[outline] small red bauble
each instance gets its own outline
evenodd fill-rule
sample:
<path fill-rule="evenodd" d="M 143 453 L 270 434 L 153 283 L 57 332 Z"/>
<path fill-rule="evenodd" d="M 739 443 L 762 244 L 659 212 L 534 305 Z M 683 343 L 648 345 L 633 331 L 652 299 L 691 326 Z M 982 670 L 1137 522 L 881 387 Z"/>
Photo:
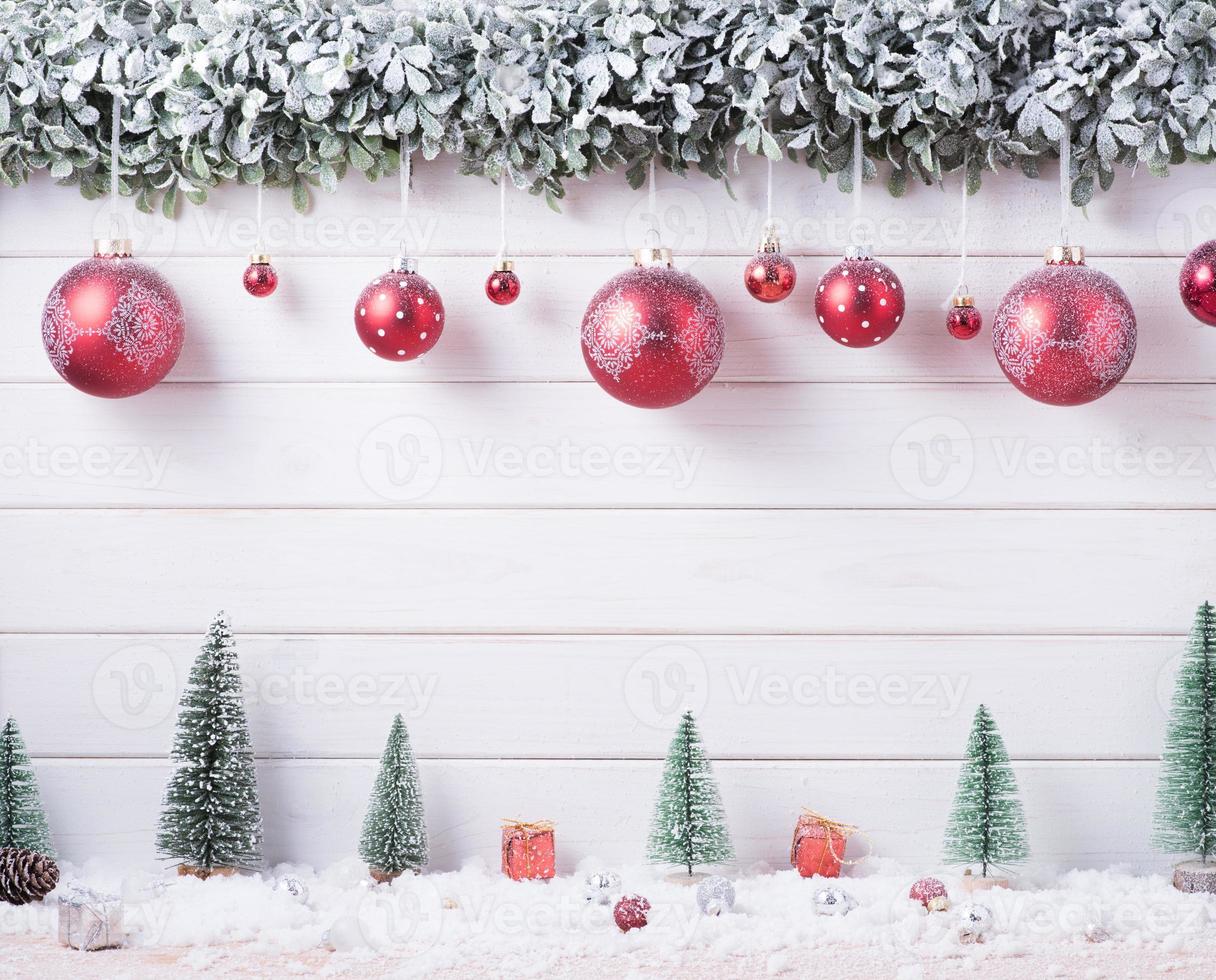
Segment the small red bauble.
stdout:
<path fill-rule="evenodd" d="M 696 278 L 673 267 L 670 249 L 646 248 L 635 251 L 635 266 L 609 280 L 591 299 L 582 322 L 580 337 L 584 360 L 594 380 L 614 398 L 638 408 L 664 408 L 682 403 L 701 391 L 714 376 L 723 358 L 725 337 L 720 312 L 715 299 Z"/>
<path fill-rule="evenodd" d="M 145 392 L 163 379 L 173 367 L 184 344 L 184 326 L 181 305 L 170 284 L 156 270 L 131 258 L 131 242 L 117 239 L 95 241 L 94 257 L 72 267 L 54 285 L 44 305 L 41 324 L 44 347 L 53 367 L 69 384 L 90 395 L 115 399 Z"/>
<path fill-rule="evenodd" d="M 643 928 L 647 925 L 649 912 L 651 907 L 647 899 L 637 895 L 626 895 L 617 901 L 613 911 L 614 921 L 622 932 Z"/>
<path fill-rule="evenodd" d="M 982 327 L 982 317 L 979 310 L 975 308 L 972 297 L 963 295 L 953 297 L 952 306 L 947 317 L 947 329 L 951 336 L 959 340 L 969 340 L 977 336 Z"/>
<path fill-rule="evenodd" d="M 1083 251 L 1079 246 L 1065 246 L 1048 249 L 1046 266 L 1019 280 L 1003 298 L 992 324 L 993 346 L 999 365 L 1014 386 L 1033 399 L 1047 404 L 1070 406 L 1088 403 L 1111 391 L 1128 371 L 1136 349 L 1137 331 L 1135 314 L 1128 299 L 1114 279 L 1085 265 Z"/>
<path fill-rule="evenodd" d="M 1179 279 L 1179 289 L 1181 298 L 1188 311 L 1204 324 L 1216 326 L 1216 240 L 1203 243 L 1190 252 L 1184 262 Z"/>
<path fill-rule="evenodd" d="M 873 259 L 863 249 L 851 249 L 843 260 L 823 275 L 816 290 L 815 309 L 818 322 L 827 335 L 840 344 L 851 347 L 870 347 L 888 339 L 900 325 L 905 311 L 904 292 L 899 279 L 886 265 Z"/>
<path fill-rule="evenodd" d="M 934 899 L 941 899 L 947 896 L 946 886 L 938 879 L 931 877 L 926 877 L 919 880 L 912 885 L 909 892 L 909 898 L 920 903 L 925 907 L 929 908 Z"/>
<path fill-rule="evenodd" d="M 504 260 L 497 265 L 486 281 L 485 290 L 487 297 L 494 303 L 498 305 L 508 305 L 512 303 L 519 297 L 521 290 L 521 281 L 513 269 L 513 263 L 508 260 Z"/>
<path fill-rule="evenodd" d="M 245 270 L 243 276 L 243 285 L 247 292 L 252 296 L 261 298 L 269 296 L 276 290 L 278 282 L 278 275 L 270 263 L 270 256 L 263 254 L 252 254 L 250 258 L 250 263 Z"/>
<path fill-rule="evenodd" d="M 439 339 L 445 323 L 444 306 L 439 294 L 430 282 L 416 272 L 413 260 L 399 260 L 393 269 L 375 279 L 364 288 L 355 305 L 354 314 L 355 327 L 362 342 L 373 353 L 387 360 L 408 361 L 427 353 Z"/>
<path fill-rule="evenodd" d="M 768 303 L 778 302 L 788 297 L 795 288 L 797 276 L 795 265 L 780 251 L 780 245 L 775 237 L 769 236 L 761 245 L 757 253 L 748 263 L 744 271 L 744 284 L 750 294 L 758 300 Z"/>

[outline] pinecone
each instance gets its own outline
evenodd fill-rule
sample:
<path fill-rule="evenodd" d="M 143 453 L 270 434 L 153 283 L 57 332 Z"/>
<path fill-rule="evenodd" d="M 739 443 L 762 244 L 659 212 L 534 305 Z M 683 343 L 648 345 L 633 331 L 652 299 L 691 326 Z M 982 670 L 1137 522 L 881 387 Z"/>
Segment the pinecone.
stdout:
<path fill-rule="evenodd" d="M 41 900 L 55 888 L 59 879 L 59 870 L 54 860 L 35 851 L 13 847 L 0 848 L 0 901 L 15 905 L 23 905 Z"/>

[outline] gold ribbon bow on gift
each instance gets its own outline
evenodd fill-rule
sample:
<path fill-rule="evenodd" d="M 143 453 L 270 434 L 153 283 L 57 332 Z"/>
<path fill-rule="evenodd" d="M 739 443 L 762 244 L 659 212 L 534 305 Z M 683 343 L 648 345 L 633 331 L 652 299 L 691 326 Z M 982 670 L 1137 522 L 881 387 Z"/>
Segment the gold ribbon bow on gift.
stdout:
<path fill-rule="evenodd" d="M 834 859 L 843 865 L 850 866 L 862 863 L 873 853 L 873 845 L 868 835 L 856 826 L 832 819 L 805 806 L 795 832 L 791 850 L 791 864 L 797 864 L 797 846 L 800 838 L 798 832 L 805 819 L 822 828 L 828 849 Z M 834 837 L 839 837 L 847 841 L 852 835 L 858 835 L 866 842 L 867 852 L 860 857 L 852 860 L 845 859 L 844 854 L 837 854 L 833 842 Z"/>

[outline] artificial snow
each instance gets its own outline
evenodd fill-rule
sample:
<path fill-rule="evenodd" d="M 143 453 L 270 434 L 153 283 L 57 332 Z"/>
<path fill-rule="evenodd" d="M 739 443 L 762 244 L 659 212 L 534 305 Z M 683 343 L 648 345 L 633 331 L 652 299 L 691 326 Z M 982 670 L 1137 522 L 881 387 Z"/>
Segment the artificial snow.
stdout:
<path fill-rule="evenodd" d="M 64 866 L 61 887 L 74 882 L 123 897 L 128 948 L 101 954 L 62 950 L 56 944 L 56 893 L 34 907 L 0 907 L 0 974 L 11 976 L 56 973 L 55 962 L 80 977 L 85 966 L 139 977 L 189 971 L 218 975 L 276 975 L 469 976 L 802 976 L 829 963 L 832 977 L 1044 977 L 1130 976 L 1211 977 L 1209 963 L 1216 950 L 1216 897 L 1177 893 L 1166 875 L 1143 877 L 1116 870 L 1026 875 L 1011 889 L 963 895 L 959 876 L 942 875 L 955 907 L 949 912 L 927 913 L 907 892 L 926 869 L 908 870 L 878 859 L 831 883 L 848 891 L 860 904 L 845 917 L 816 916 L 812 895 L 829 881 L 801 878 L 792 870 L 734 876 L 737 899 L 733 912 L 710 918 L 697 912 L 694 887 L 666 881 L 667 868 L 619 866 L 623 892 L 643 895 L 652 903 L 647 927 L 622 934 L 612 921 L 612 907 L 585 900 L 584 875 L 609 868 L 591 859 L 573 874 L 548 881 L 512 881 L 477 860 L 454 872 L 404 876 L 390 884 L 374 885 L 361 862 L 352 859 L 321 871 L 285 865 L 263 874 L 199 879 L 157 872 L 125 875 L 100 865 Z M 995 921 L 983 944 L 965 945 L 958 936 L 956 911 L 969 900 L 990 906 Z M 288 874 L 304 885 L 301 898 L 274 884 Z M 1098 944 L 1085 939 L 1096 926 L 1112 938 Z"/>

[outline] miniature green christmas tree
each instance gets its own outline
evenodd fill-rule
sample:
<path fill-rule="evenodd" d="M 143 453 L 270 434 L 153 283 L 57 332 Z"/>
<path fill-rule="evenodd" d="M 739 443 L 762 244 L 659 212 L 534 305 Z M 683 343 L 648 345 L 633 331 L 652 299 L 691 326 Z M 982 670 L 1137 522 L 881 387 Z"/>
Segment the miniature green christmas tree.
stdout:
<path fill-rule="evenodd" d="M 1017 795 L 1016 781 L 1005 746 L 995 723 L 985 706 L 981 704 L 976 711 L 964 761 L 960 773 L 953 809 L 945 836 L 945 860 L 949 863 L 966 864 L 979 863 L 983 877 L 987 877 L 989 868 L 1014 865 L 1025 860 L 1028 854 L 1026 829 L 1022 807 Z"/>
<path fill-rule="evenodd" d="M 1216 610 L 1206 601 L 1198 609 L 1176 681 L 1160 772 L 1153 840 L 1154 845 L 1165 852 L 1197 854 L 1204 864 L 1216 853 Z"/>
<path fill-rule="evenodd" d="M 41 802 L 36 778 L 17 722 L 10 716 L 0 732 L 0 847 L 14 847 L 35 851 L 49 857 L 55 857 L 48 826 Z"/>
<path fill-rule="evenodd" d="M 403 717 L 398 713 L 392 724 L 363 826 L 359 854 L 367 863 L 372 876 L 381 881 L 390 879 L 405 871 L 421 871 L 428 861 L 428 842 L 418 772 Z"/>
<path fill-rule="evenodd" d="M 733 858 L 734 854 L 719 793 L 691 711 L 686 711 L 680 721 L 668 752 L 648 845 L 648 857 L 651 862 L 677 864 L 685 867 L 691 876 L 695 865 L 721 862 Z"/>
<path fill-rule="evenodd" d="M 157 837 L 159 853 L 178 862 L 186 870 L 204 877 L 215 869 L 252 868 L 261 863 L 262 826 L 251 742 L 248 733 L 235 646 L 227 617 L 221 611 L 214 620 L 180 698 L 174 746 L 169 760 L 176 766 L 167 786 Z"/>

